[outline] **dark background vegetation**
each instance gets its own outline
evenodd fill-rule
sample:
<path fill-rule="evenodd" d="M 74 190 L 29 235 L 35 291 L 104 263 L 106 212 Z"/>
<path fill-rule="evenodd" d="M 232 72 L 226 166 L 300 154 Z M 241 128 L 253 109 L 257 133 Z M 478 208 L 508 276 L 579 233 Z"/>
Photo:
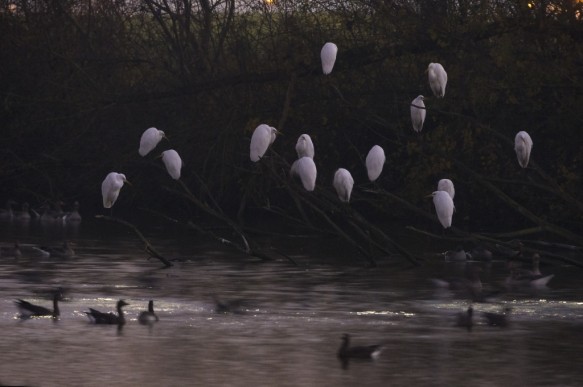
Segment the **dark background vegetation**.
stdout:
<path fill-rule="evenodd" d="M 178 216 L 200 216 L 200 210 L 165 189 L 174 185 L 156 157 L 162 149 L 175 148 L 184 160 L 183 180 L 196 196 L 206 191 L 231 219 L 245 220 L 272 206 L 292 215 L 296 210 L 284 180 L 273 180 L 270 174 L 288 175 L 287 164 L 295 159 L 294 145 L 300 133 L 309 133 L 315 143 L 319 190 L 331 191 L 332 174 L 339 166 L 351 170 L 356 182 L 352 206 L 371 218 L 413 222 L 419 215 L 397 201 L 365 192 L 380 188 L 423 210 L 433 212 L 431 201 L 423 197 L 435 189 L 439 178 L 452 178 L 457 190 L 454 222 L 460 229 L 510 231 L 534 226 L 581 232 L 583 206 L 579 200 L 582 191 L 583 123 L 583 4 L 572 0 L 548 1 L 504 0 L 343 0 L 281 0 L 272 4 L 259 0 L 118 0 L 1 0 L 0 15 L 0 200 L 29 201 L 34 208 L 46 202 L 80 200 L 83 214 L 102 213 L 100 183 L 109 171 L 124 172 L 134 186 L 124 188 L 114 210 L 126 215 L 148 208 Z M 249 162 L 249 140 L 256 125 L 266 123 L 284 131 L 271 148 L 272 170 Z M 368 183 L 363 159 L 374 144 L 383 146 L 388 160 L 377 186 Z M 444 100 L 432 97 L 424 71 L 430 62 L 441 62 L 450 78 Z M 141 132 L 152 126 L 165 131 L 170 141 L 163 141 L 152 154 L 142 159 L 137 152 Z M 530 168 L 523 170 L 518 165 L 513 148 L 514 135 L 525 129 L 534 141 Z M 425 95 L 428 112 L 423 131 L 419 136 L 411 128 L 409 104 L 419 94 Z M 322 74 L 319 53 L 327 40 L 339 46 L 337 64 L 329 77 Z M 537 217 L 524 216 L 523 208 Z"/>

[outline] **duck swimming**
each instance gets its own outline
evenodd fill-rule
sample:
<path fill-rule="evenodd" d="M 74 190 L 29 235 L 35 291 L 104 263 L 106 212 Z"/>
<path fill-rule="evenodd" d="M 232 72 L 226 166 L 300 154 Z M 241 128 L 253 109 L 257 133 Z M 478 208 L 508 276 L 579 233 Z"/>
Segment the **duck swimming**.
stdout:
<path fill-rule="evenodd" d="M 54 318 L 58 318 L 60 316 L 60 312 L 58 304 L 58 300 L 62 297 L 61 291 L 57 291 L 53 296 L 53 310 L 41 306 L 35 305 L 29 302 L 25 301 L 21 299 L 16 300 L 15 303 L 20 312 L 20 318 L 24 319 L 34 317 L 42 317 L 49 316 Z"/>
<path fill-rule="evenodd" d="M 122 308 L 128 305 L 130 305 L 123 300 L 119 300 L 116 305 L 117 309 L 118 315 L 116 315 L 112 312 L 106 313 L 101 312 L 91 308 L 89 308 L 89 312 L 85 312 L 93 323 L 97 324 L 124 325 L 126 321 L 124 315 Z"/>
<path fill-rule="evenodd" d="M 148 310 L 146 311 L 142 311 L 139 315 L 138 320 L 140 324 L 145 325 L 150 325 L 160 320 L 154 311 L 153 300 L 150 300 L 148 304 Z"/>

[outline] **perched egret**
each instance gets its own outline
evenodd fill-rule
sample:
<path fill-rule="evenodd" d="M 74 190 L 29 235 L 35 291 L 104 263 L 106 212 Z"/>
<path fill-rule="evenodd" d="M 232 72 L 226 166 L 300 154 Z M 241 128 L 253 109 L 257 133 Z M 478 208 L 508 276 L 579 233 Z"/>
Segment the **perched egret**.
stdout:
<path fill-rule="evenodd" d="M 182 161 L 180 157 L 176 151 L 172 149 L 162 152 L 161 156 L 164 163 L 168 172 L 173 179 L 177 180 L 180 178 L 182 165 Z"/>
<path fill-rule="evenodd" d="M 271 127 L 265 124 L 260 124 L 255 130 L 253 134 L 251 139 L 250 150 L 250 157 L 251 161 L 256 162 L 260 160 L 263 156 L 267 150 L 270 145 L 275 141 L 276 136 L 279 132 L 273 127 Z"/>
<path fill-rule="evenodd" d="M 438 63 L 430 63 L 427 69 L 429 83 L 433 94 L 439 98 L 443 98 L 445 94 L 446 87 L 447 81 L 447 74 L 442 65 Z"/>
<path fill-rule="evenodd" d="M 413 128 L 415 132 L 422 132 L 423 125 L 426 115 L 426 111 L 424 101 L 424 95 L 420 95 L 414 99 L 411 103 L 410 111 L 411 113 L 411 117 Z"/>
<path fill-rule="evenodd" d="M 354 181 L 349 171 L 343 168 L 339 168 L 335 173 L 333 181 L 333 185 L 341 202 L 349 202 L 354 183 Z"/>
<path fill-rule="evenodd" d="M 526 168 L 529 162 L 530 155 L 533 144 L 532 140 L 528 133 L 524 131 L 517 132 L 515 139 L 515 150 L 517 157 L 519 163 L 522 168 Z"/>
<path fill-rule="evenodd" d="M 140 142 L 139 153 L 141 156 L 145 156 L 154 149 L 161 140 L 166 137 L 164 132 L 153 127 L 145 130 L 141 137 Z"/>
<path fill-rule="evenodd" d="M 449 179 L 442 179 L 438 181 L 437 190 L 440 191 L 444 191 L 448 193 L 453 201 L 455 194 L 455 190 L 453 182 Z"/>
<path fill-rule="evenodd" d="M 432 196 L 438 218 L 443 227 L 447 229 L 447 228 L 451 227 L 452 219 L 454 208 L 454 204 L 452 199 L 449 193 L 445 191 L 436 191 L 431 194 Z"/>
<path fill-rule="evenodd" d="M 291 171 L 290 172 L 292 176 L 299 177 L 301 181 L 304 188 L 308 191 L 313 191 L 315 188 L 317 173 L 316 166 L 312 158 L 308 157 L 302 157 L 294 162 L 291 167 Z"/>
<path fill-rule="evenodd" d="M 314 158 L 315 152 L 313 143 L 310 136 L 307 134 L 302 134 L 298 139 L 295 148 L 299 159 L 300 158 L 305 156 L 307 157 Z"/>
<path fill-rule="evenodd" d="M 322 47 L 321 54 L 321 58 L 323 73 L 327 75 L 331 73 L 334 66 L 338 49 L 334 43 L 328 42 Z"/>
<path fill-rule="evenodd" d="M 124 183 L 128 182 L 125 175 L 114 172 L 110 172 L 106 177 L 102 183 L 102 188 L 103 204 L 104 208 L 110 208 L 113 206 L 119 195 L 119 193 L 124 184 Z"/>
<path fill-rule="evenodd" d="M 366 165 L 368 177 L 371 182 L 376 180 L 380 175 L 383 169 L 384 164 L 386 159 L 385 154 L 383 148 L 377 145 L 374 145 L 369 152 L 366 158 Z"/>

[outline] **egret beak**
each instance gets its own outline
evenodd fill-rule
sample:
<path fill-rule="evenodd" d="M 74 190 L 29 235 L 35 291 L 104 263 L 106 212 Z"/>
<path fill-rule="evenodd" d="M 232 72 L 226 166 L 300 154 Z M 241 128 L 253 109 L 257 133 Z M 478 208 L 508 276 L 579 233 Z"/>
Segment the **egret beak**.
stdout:
<path fill-rule="evenodd" d="M 130 186 L 133 186 L 130 182 L 129 180 L 128 182 L 127 178 L 125 181 L 124 179 L 124 183 Z"/>
<path fill-rule="evenodd" d="M 423 197 L 425 198 L 432 198 L 433 197 L 433 193 L 430 194 L 425 196 Z"/>

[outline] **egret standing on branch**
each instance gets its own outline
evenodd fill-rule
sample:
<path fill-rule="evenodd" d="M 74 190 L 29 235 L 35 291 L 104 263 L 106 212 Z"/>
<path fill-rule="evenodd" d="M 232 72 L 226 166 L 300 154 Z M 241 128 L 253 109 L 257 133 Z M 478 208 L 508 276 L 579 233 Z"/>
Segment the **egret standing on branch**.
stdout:
<path fill-rule="evenodd" d="M 299 158 L 306 156 L 307 157 L 314 158 L 315 152 L 313 143 L 310 136 L 307 134 L 302 134 L 298 139 L 296 144 L 295 149 Z"/>
<path fill-rule="evenodd" d="M 178 153 L 175 150 L 171 149 L 162 152 L 161 156 L 166 168 L 168 173 L 174 180 L 178 180 L 180 178 L 182 165 L 182 161 Z"/>
<path fill-rule="evenodd" d="M 440 191 L 444 191 L 448 193 L 453 201 L 455 194 L 455 190 L 453 182 L 449 179 L 442 179 L 438 181 L 437 190 Z"/>
<path fill-rule="evenodd" d="M 350 200 L 351 192 L 353 188 L 354 181 L 349 171 L 343 168 L 339 168 L 335 173 L 333 181 L 333 185 L 339 197 L 340 201 L 348 203 Z"/>
<path fill-rule="evenodd" d="M 375 181 L 380 175 L 383 169 L 386 158 L 383 148 L 377 145 L 374 145 L 369 152 L 366 158 L 366 165 L 368 177 L 371 182 Z"/>
<path fill-rule="evenodd" d="M 126 178 L 124 174 L 114 172 L 110 172 L 106 177 L 102 183 L 102 188 L 103 204 L 104 208 L 111 208 L 116 201 L 119 195 L 121 189 L 125 183 L 129 183 Z"/>
<path fill-rule="evenodd" d="M 161 140 L 166 137 L 164 132 L 155 128 L 156 127 L 151 127 L 142 134 L 140 142 L 139 153 L 142 157 L 145 156 L 154 149 Z"/>
<path fill-rule="evenodd" d="M 519 163 L 522 168 L 526 168 L 529 162 L 530 155 L 533 144 L 532 140 L 528 133 L 524 131 L 517 132 L 515 139 L 515 150 L 517 157 Z"/>
<path fill-rule="evenodd" d="M 438 219 L 443 227 L 447 229 L 447 228 L 451 227 L 454 208 L 454 204 L 450 194 L 444 191 L 435 191 L 429 196 L 432 196 Z"/>
<path fill-rule="evenodd" d="M 253 134 L 251 139 L 250 150 L 250 157 L 251 161 L 256 162 L 262 158 L 266 152 L 268 148 L 275 140 L 276 136 L 279 132 L 273 127 L 269 126 L 265 124 L 260 124 L 255 130 Z"/>
<path fill-rule="evenodd" d="M 410 111 L 411 113 L 411 117 L 413 128 L 415 132 L 421 132 L 423 127 L 424 122 L 426 115 L 426 111 L 424 101 L 424 95 L 420 95 L 414 99 L 411 103 Z"/>
<path fill-rule="evenodd" d="M 293 176 L 299 177 L 301 181 L 304 188 L 308 191 L 313 191 L 315 188 L 317 173 L 316 166 L 312 158 L 306 156 L 297 160 L 292 164 L 290 174 Z"/>
<path fill-rule="evenodd" d="M 334 43 L 328 42 L 322 47 L 321 53 L 321 57 L 322 67 L 323 73 L 327 75 L 331 73 L 333 69 L 335 62 L 338 49 Z"/>
<path fill-rule="evenodd" d="M 439 98 L 443 98 L 445 94 L 446 87 L 447 81 L 447 74 L 442 65 L 438 63 L 430 63 L 427 69 L 429 83 L 432 91 L 435 96 Z"/>

